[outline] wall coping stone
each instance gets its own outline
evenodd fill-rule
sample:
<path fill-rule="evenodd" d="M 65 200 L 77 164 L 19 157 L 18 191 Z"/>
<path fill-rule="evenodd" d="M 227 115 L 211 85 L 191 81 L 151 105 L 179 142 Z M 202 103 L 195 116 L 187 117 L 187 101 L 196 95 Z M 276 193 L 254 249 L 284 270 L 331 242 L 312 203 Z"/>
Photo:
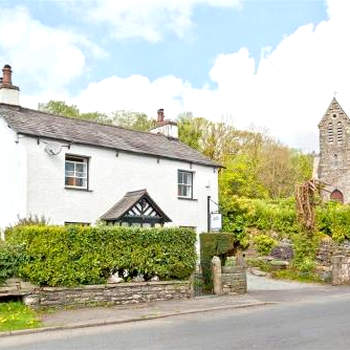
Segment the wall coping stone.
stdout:
<path fill-rule="evenodd" d="M 117 287 L 123 288 L 134 287 L 153 286 L 176 285 L 190 284 L 190 280 L 183 280 L 181 281 L 157 281 L 137 282 L 133 282 L 111 283 L 106 284 L 88 285 L 81 285 L 73 287 L 35 287 L 33 291 L 57 292 L 60 291 L 77 291 L 101 289 L 111 289 Z"/>

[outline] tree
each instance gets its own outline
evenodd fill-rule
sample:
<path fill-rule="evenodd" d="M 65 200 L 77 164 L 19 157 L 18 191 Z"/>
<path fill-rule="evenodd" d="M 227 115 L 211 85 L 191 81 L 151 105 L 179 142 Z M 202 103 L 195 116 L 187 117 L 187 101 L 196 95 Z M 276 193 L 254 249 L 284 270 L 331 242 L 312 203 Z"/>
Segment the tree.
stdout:
<path fill-rule="evenodd" d="M 45 112 L 63 116 L 69 117 L 86 120 L 98 122 L 100 123 L 111 124 L 112 120 L 105 114 L 97 112 L 81 113 L 76 105 L 68 105 L 63 101 L 59 101 L 51 100 L 47 103 L 39 103 L 38 109 Z"/>
<path fill-rule="evenodd" d="M 147 115 L 143 113 L 121 110 L 113 113 L 112 116 L 113 124 L 126 128 L 135 130 L 144 131 L 148 131 L 156 126 L 156 119 L 149 119 Z"/>
<path fill-rule="evenodd" d="M 75 105 L 68 105 L 63 101 L 59 101 L 51 100 L 47 103 L 39 103 L 38 105 L 38 109 L 45 112 L 69 117 L 79 118 L 80 114 L 78 107 Z"/>

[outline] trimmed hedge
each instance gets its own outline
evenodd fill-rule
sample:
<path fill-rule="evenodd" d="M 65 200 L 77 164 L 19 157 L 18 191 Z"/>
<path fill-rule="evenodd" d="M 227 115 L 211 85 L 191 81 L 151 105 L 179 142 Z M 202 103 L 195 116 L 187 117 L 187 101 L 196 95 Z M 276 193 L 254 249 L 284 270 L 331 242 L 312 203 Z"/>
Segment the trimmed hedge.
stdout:
<path fill-rule="evenodd" d="M 195 247 L 196 235 L 193 230 L 182 228 L 170 228 L 148 229 L 104 226 L 96 227 L 68 226 L 23 226 L 14 228 L 6 234 L 9 244 L 24 245 L 27 257 L 26 261 L 19 266 L 19 276 L 37 285 L 58 286 L 73 286 L 81 284 L 102 284 L 106 282 L 111 273 L 128 271 L 128 279 L 138 274 L 143 274 L 146 280 L 156 275 L 161 279 L 184 279 L 189 277 L 194 269 L 196 261 L 196 254 Z"/>
<path fill-rule="evenodd" d="M 24 247 L 19 245 L 11 245 L 5 242 L 0 240 L 0 284 L 4 283 L 6 279 L 13 277 L 18 273 L 18 269 L 21 264 L 25 262 L 26 258 L 26 253 L 25 255 Z"/>
<path fill-rule="evenodd" d="M 221 260 L 223 266 L 228 255 L 233 255 L 239 243 L 235 234 L 231 233 L 201 233 L 200 236 L 200 260 L 201 264 L 204 283 L 206 289 L 212 289 L 212 284 L 211 261 L 214 256 L 219 256 Z"/>

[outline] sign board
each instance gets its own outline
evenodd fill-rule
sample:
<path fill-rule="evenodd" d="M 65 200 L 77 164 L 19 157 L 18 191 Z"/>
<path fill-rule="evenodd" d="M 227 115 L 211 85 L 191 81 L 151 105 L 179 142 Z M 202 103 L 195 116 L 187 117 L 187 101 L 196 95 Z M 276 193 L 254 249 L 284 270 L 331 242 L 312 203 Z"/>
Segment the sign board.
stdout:
<path fill-rule="evenodd" d="M 210 218 L 210 225 L 211 231 L 220 231 L 222 227 L 222 215 L 219 213 L 211 213 Z"/>

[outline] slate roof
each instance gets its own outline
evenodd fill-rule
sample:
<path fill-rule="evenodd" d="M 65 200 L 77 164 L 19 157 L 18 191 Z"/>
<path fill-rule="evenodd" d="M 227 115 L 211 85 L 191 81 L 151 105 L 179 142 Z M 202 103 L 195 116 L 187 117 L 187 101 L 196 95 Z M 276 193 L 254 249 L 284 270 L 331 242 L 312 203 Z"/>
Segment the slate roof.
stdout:
<path fill-rule="evenodd" d="M 152 206 L 160 215 L 164 220 L 166 222 L 170 222 L 171 220 L 159 207 L 153 200 L 149 195 L 146 189 L 141 190 L 128 192 L 127 192 L 124 197 L 120 200 L 100 218 L 103 220 L 117 220 L 121 218 L 125 214 L 138 202 L 143 198 L 146 197 L 149 202 Z"/>
<path fill-rule="evenodd" d="M 0 103 L 0 116 L 4 118 L 10 127 L 17 133 L 32 136 L 55 139 L 72 143 L 104 147 L 122 151 L 171 159 L 186 161 L 199 164 L 211 166 L 220 167 L 221 165 L 211 160 L 207 157 L 176 139 L 167 138 L 163 135 L 131 130 L 120 127 L 55 115 L 18 106 L 4 104 Z"/>

